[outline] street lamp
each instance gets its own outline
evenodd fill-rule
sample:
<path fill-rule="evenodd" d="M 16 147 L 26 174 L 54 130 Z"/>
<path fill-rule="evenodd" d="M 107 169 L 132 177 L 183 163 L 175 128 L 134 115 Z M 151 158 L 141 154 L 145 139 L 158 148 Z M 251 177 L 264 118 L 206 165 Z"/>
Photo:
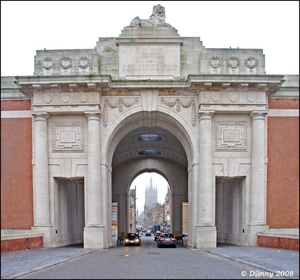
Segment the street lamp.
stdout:
<path fill-rule="evenodd" d="M 134 200 L 134 214 L 135 222 L 133 223 L 135 228 L 135 232 L 136 232 L 137 218 L 136 203 L 137 198 L 136 197 L 136 187 L 135 185 Z"/>

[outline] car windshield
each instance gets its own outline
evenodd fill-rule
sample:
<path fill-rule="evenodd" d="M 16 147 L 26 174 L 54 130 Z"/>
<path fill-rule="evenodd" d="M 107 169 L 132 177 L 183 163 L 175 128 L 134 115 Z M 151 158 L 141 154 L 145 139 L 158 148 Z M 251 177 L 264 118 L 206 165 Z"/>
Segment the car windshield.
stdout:
<path fill-rule="evenodd" d="M 133 238 L 137 237 L 137 234 L 135 233 L 128 233 L 127 236 L 129 238 Z"/>
<path fill-rule="evenodd" d="M 173 234 L 167 233 L 166 234 L 162 234 L 161 237 L 169 238 L 173 238 L 174 237 Z"/>

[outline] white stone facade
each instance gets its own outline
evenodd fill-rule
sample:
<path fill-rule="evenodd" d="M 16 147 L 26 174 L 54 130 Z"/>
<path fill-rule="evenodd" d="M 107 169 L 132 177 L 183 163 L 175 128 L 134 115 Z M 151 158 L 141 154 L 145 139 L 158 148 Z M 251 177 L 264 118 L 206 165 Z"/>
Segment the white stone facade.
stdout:
<path fill-rule="evenodd" d="M 241 49 L 206 49 L 199 38 L 180 37 L 175 28 L 170 26 L 155 27 L 127 26 L 118 38 L 100 38 L 94 49 L 37 51 L 34 62 L 35 68 L 33 77 L 17 77 L 17 84 L 20 91 L 32 99 L 34 191 L 34 225 L 31 231 L 44 233 L 44 246 L 51 247 L 83 242 L 85 248 L 107 248 L 112 246 L 111 229 L 111 202 L 118 202 L 118 232 L 128 231 L 129 212 L 127 198 L 130 184 L 137 175 L 145 171 L 158 172 L 166 178 L 172 190 L 172 228 L 175 235 L 182 235 L 182 203 L 188 201 L 189 216 L 188 223 L 188 245 L 195 248 L 213 248 L 219 242 L 250 246 L 256 245 L 256 234 L 269 228 L 266 221 L 266 173 L 267 163 L 266 148 L 268 104 L 268 95 L 276 94 L 284 75 L 266 75 L 263 50 Z M 165 143 L 144 144 L 134 139 L 142 133 L 152 133 L 162 135 Z M 162 155 L 157 157 L 138 156 L 138 152 L 143 149 L 157 149 L 162 151 Z"/>

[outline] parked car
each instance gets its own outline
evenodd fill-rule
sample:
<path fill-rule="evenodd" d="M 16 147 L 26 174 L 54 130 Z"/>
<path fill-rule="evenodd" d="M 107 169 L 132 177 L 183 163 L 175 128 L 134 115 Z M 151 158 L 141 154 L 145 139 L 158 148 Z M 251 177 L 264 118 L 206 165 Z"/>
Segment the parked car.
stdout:
<path fill-rule="evenodd" d="M 124 242 L 125 246 L 130 245 L 135 245 L 140 246 L 141 244 L 141 239 L 138 233 L 132 232 L 131 233 L 127 233 L 127 235 L 125 237 Z"/>
<path fill-rule="evenodd" d="M 157 247 L 161 247 L 165 246 L 166 247 L 168 246 L 176 248 L 176 239 L 172 233 L 161 233 L 157 240 Z"/>
<path fill-rule="evenodd" d="M 154 241 L 157 241 L 158 238 L 161 233 L 160 231 L 156 231 L 156 233 L 154 235 Z"/>

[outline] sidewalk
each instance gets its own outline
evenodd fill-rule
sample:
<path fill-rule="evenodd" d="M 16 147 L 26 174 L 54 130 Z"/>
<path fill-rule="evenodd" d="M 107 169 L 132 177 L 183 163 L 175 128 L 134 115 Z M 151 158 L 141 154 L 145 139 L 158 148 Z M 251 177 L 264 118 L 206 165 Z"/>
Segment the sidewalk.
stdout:
<path fill-rule="evenodd" d="M 70 246 L 54 248 L 40 248 L 29 250 L 25 250 L 3 253 L 1 253 L 1 279 L 12 279 L 19 276 L 51 266 L 56 264 L 88 253 L 93 250 L 87 249 L 83 249 L 81 244 L 80 246 L 74 245 L 76 246 Z"/>
<path fill-rule="evenodd" d="M 299 279 L 299 251 L 277 249 L 260 247 L 251 247 L 228 245 L 220 244 L 217 248 L 211 249 L 198 249 L 186 248 L 189 250 L 202 250 L 241 262 L 266 271 L 273 272 L 275 276 L 277 271 L 281 272 L 293 271 L 294 277 L 285 276 L 285 278 L 295 279 Z M 12 279 L 19 276 L 24 275 L 30 272 L 38 270 L 92 252 L 92 250 L 82 248 L 82 245 L 77 245 L 73 246 L 69 246 L 56 248 L 42 248 L 29 250 L 25 250 L 6 253 L 1 253 L 1 279 Z"/>
<path fill-rule="evenodd" d="M 205 250 L 212 253 L 228 258 L 233 259 L 236 261 L 254 266 L 254 267 L 273 272 L 275 276 L 277 272 L 284 273 L 292 271 L 295 277 L 284 276 L 287 278 L 294 279 L 299 279 L 299 251 L 280 249 L 260 247 L 251 247 L 239 246 L 220 244 L 216 249 Z"/>

